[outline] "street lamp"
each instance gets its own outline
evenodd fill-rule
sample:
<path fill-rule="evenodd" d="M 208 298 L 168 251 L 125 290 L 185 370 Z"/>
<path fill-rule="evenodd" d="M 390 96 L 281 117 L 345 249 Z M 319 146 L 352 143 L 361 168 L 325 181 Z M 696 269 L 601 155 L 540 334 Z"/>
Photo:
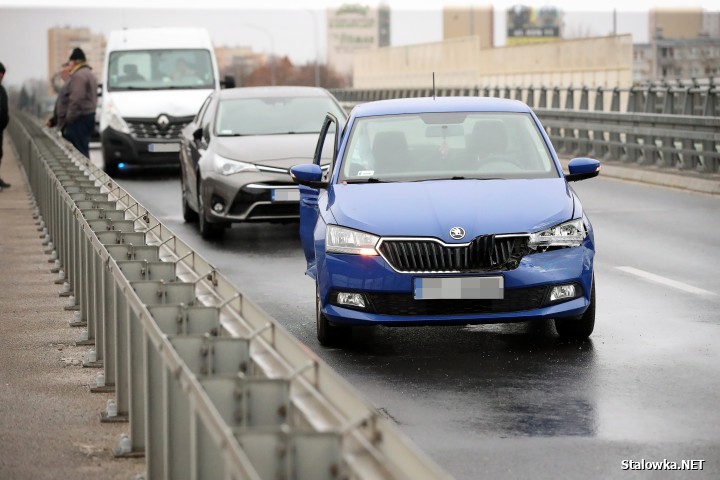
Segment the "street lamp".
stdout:
<path fill-rule="evenodd" d="M 276 68 L 274 56 L 274 50 L 275 52 L 274 44 L 274 40 L 272 34 L 265 28 L 257 25 L 251 24 L 243 24 L 243 26 L 255 29 L 262 32 L 267 35 L 270 41 L 271 48 L 270 57 L 271 83 L 272 87 L 276 85 Z"/>

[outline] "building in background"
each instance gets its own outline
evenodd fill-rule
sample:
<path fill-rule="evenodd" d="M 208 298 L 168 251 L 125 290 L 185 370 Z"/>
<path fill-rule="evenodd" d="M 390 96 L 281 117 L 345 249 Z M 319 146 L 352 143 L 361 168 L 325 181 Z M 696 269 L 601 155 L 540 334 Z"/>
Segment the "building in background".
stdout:
<path fill-rule="evenodd" d="M 377 8 L 358 4 L 347 4 L 337 8 L 327 9 L 327 64 L 342 76 L 352 76 L 353 57 L 356 52 L 384 47 L 390 45 L 390 10 L 388 6 L 382 5 Z"/>
<path fill-rule="evenodd" d="M 509 46 L 532 43 L 536 43 L 561 40 L 562 35 L 562 12 L 556 8 L 551 6 L 545 6 L 538 8 L 522 5 L 515 5 L 507 10 L 506 17 L 507 38 L 506 43 Z"/>
<path fill-rule="evenodd" d="M 633 78 L 635 83 L 662 82 L 679 80 L 702 79 L 720 76 L 720 13 L 706 11 L 696 8 L 678 9 L 654 9 L 649 12 L 649 43 L 634 45 L 634 65 Z"/>
<path fill-rule="evenodd" d="M 68 61 L 70 54 L 75 47 L 81 48 L 85 54 L 89 65 L 98 81 L 102 78 L 106 41 L 104 35 L 91 32 L 89 28 L 56 27 L 48 30 L 48 64 L 49 94 L 53 95 L 56 93 L 53 86 L 55 77 L 59 71 L 62 64 Z"/>
<path fill-rule="evenodd" d="M 447 6 L 443 7 L 443 39 L 446 40 L 454 38 L 470 36 L 479 36 L 480 48 L 492 48 L 494 45 L 494 14 L 492 5 L 486 6 L 467 6 L 463 7 Z"/>
<path fill-rule="evenodd" d="M 700 8 L 657 8 L 649 10 L 648 33 L 648 38 L 653 39 L 657 37 L 677 39 L 688 38 L 694 38 L 699 36 L 703 27 L 703 10 Z"/>

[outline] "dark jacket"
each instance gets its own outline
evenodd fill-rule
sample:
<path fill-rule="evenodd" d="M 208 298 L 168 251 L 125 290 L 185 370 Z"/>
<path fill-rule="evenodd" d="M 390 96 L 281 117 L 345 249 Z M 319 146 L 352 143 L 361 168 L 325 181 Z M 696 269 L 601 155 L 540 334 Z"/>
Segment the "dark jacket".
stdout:
<path fill-rule="evenodd" d="M 50 127 L 57 127 L 61 129 L 65 123 L 67 112 L 68 103 L 67 89 L 69 82 L 69 78 L 60 89 L 55 104 L 53 114 L 48 123 Z"/>
<path fill-rule="evenodd" d="M 8 97 L 5 89 L 0 83 L 0 131 L 4 130 L 7 126 L 9 122 L 9 114 Z"/>
<path fill-rule="evenodd" d="M 88 64 L 84 63 L 77 66 L 73 71 L 66 84 L 66 90 L 64 93 L 66 100 L 67 110 L 65 118 L 65 124 L 72 124 L 79 116 L 94 113 L 96 112 L 97 102 L 97 82 Z"/>

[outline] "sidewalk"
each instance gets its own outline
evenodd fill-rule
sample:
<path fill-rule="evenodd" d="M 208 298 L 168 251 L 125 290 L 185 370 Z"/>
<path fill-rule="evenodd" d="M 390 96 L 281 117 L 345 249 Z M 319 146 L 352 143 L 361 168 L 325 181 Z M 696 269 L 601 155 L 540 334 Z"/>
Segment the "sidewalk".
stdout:
<path fill-rule="evenodd" d="M 50 272 L 51 267 L 32 215 L 31 198 L 6 133 L 0 176 L 13 186 L 0 191 L 0 343 L 0 480 L 47 479 L 132 479 L 135 475 L 145 473 L 144 459 L 115 459 L 111 450 L 117 446 L 119 435 L 128 431 L 129 424 L 100 424 L 100 414 L 113 394 L 97 394 L 89 392 L 89 386 L 94 386 L 97 369 L 82 368 L 82 363 L 91 347 L 74 345 L 81 331 L 68 325 L 73 313 L 63 310 L 67 300 L 58 296 L 61 286 L 54 283 L 58 276 Z"/>

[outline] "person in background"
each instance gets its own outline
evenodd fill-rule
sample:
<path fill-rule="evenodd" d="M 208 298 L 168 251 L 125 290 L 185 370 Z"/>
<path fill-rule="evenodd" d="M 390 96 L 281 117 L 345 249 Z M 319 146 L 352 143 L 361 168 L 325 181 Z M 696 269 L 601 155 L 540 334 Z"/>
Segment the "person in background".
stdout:
<path fill-rule="evenodd" d="M 0 165 L 1 165 L 3 154 L 2 143 L 3 145 L 3 133 L 9 122 L 9 109 L 7 92 L 6 91 L 2 84 L 3 79 L 6 71 L 4 65 L 0 62 Z M 4 181 L 0 177 L 0 190 L 11 187 L 11 185 Z"/>
<path fill-rule="evenodd" d="M 67 62 L 62 65 L 59 75 L 63 83 L 58 93 L 53 112 L 53 116 L 46 122 L 46 126 L 50 128 L 53 127 L 57 127 L 62 132 L 65 121 L 65 117 L 67 112 L 67 104 L 66 91 L 71 68 L 69 62 Z"/>
<path fill-rule="evenodd" d="M 97 103 L 97 82 L 91 68 L 86 62 L 85 54 L 81 49 L 76 47 L 72 52 L 69 59 L 70 69 L 70 75 L 64 97 L 66 101 L 67 108 L 63 133 L 64 138 L 71 142 L 76 149 L 89 158 L 89 142 L 94 128 Z"/>

